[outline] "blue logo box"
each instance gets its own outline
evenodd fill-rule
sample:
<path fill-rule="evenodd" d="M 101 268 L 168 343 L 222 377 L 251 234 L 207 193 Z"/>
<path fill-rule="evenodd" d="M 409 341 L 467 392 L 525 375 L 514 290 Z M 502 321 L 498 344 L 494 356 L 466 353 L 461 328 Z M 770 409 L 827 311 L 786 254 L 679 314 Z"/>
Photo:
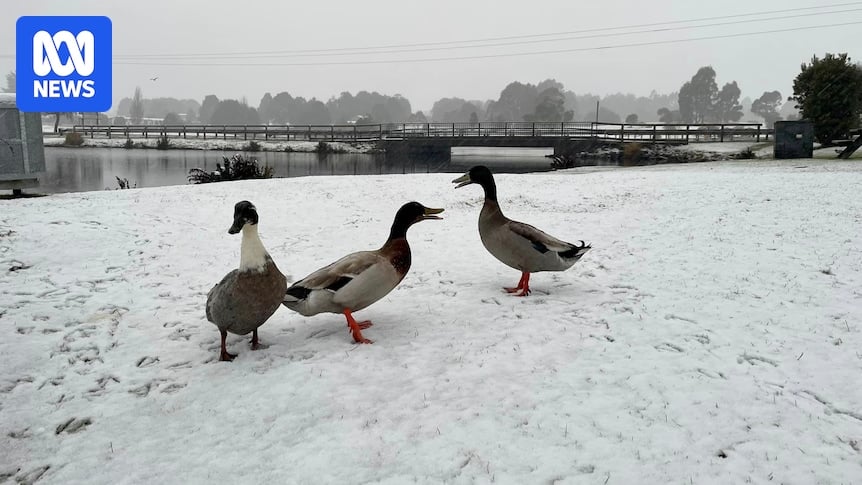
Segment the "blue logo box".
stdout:
<path fill-rule="evenodd" d="M 112 22 L 107 16 L 22 16 L 16 22 L 16 101 L 19 110 L 26 112 L 105 112 L 112 107 Z"/>

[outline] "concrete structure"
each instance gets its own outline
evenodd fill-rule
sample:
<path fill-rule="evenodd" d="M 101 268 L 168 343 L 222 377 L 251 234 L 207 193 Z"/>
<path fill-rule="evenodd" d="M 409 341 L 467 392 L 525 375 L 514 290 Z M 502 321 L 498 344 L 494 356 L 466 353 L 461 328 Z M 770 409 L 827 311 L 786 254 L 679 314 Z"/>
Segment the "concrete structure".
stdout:
<path fill-rule="evenodd" d="M 21 113 L 17 108 L 14 94 L 0 94 L 0 189 L 10 189 L 19 194 L 22 188 L 34 187 L 38 185 L 38 178 L 45 173 L 45 162 L 42 133 L 41 113 Z"/>
<path fill-rule="evenodd" d="M 774 127 L 774 159 L 813 158 L 814 127 L 812 122 L 804 120 L 798 121 L 776 121 Z"/>

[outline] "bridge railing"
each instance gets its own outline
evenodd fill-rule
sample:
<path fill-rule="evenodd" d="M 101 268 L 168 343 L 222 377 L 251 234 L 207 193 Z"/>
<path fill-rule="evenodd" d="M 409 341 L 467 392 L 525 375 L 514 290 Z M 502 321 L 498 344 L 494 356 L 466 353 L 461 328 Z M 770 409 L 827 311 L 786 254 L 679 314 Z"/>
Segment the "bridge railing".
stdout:
<path fill-rule="evenodd" d="M 107 137 L 140 138 L 160 137 L 179 138 L 265 140 L 344 141 L 369 141 L 389 139 L 422 138 L 529 137 L 596 139 L 653 143 L 683 143 L 701 141 L 768 140 L 773 130 L 763 128 L 761 124 L 753 123 L 709 124 L 628 124 L 593 122 L 457 122 L 453 123 L 394 123 L 359 125 L 355 124 L 333 125 L 109 125 L 105 126 L 85 125 L 75 125 L 71 129 L 90 137 Z"/>

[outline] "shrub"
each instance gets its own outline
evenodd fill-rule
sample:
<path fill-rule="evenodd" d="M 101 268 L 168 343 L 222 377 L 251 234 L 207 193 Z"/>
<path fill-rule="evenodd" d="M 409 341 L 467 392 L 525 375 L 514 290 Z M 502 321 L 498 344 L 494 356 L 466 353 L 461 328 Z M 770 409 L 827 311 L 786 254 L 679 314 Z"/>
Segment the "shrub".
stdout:
<path fill-rule="evenodd" d="M 81 133 L 72 131 L 67 133 L 66 132 L 64 144 L 68 146 L 80 146 L 84 144 L 84 139 Z"/>
<path fill-rule="evenodd" d="M 253 140 L 251 141 L 250 141 L 243 147 L 243 151 L 250 152 L 259 152 L 261 149 L 261 144 Z"/>
<path fill-rule="evenodd" d="M 171 143 L 166 134 L 163 134 L 157 141 L 156 148 L 160 150 L 166 150 L 170 148 L 171 144 Z"/>
<path fill-rule="evenodd" d="M 117 179 L 118 188 L 121 190 L 136 188 L 137 184 L 135 182 L 134 186 L 130 184 L 129 180 L 126 178 L 121 178 L 117 176 L 114 177 Z"/>
<path fill-rule="evenodd" d="M 124 149 L 131 149 L 135 148 L 135 145 L 133 141 L 129 138 L 128 137 L 123 146 Z"/>
<path fill-rule="evenodd" d="M 247 157 L 240 154 L 236 154 L 230 158 L 223 157 L 224 165 L 217 164 L 215 172 L 207 172 L 198 168 L 194 168 L 190 170 L 188 177 L 189 182 L 197 184 L 237 180 L 272 178 L 273 174 L 272 167 L 265 165 L 261 167 L 256 159 Z"/>
<path fill-rule="evenodd" d="M 332 145 L 326 142 L 321 141 L 318 144 L 316 149 L 317 153 L 321 154 L 338 153 L 345 153 L 348 151 L 342 147 Z"/>
<path fill-rule="evenodd" d="M 574 156 L 562 155 L 551 155 L 552 160 L 550 165 L 553 170 L 572 168 L 577 166 Z"/>
<path fill-rule="evenodd" d="M 751 147 L 746 147 L 746 148 L 737 154 L 736 154 L 734 158 L 742 160 L 750 159 L 754 159 L 757 157 L 751 149 Z"/>
<path fill-rule="evenodd" d="M 642 154 L 642 147 L 640 143 L 628 143 L 624 145 L 622 157 L 623 165 L 632 165 L 637 163 L 640 161 Z"/>

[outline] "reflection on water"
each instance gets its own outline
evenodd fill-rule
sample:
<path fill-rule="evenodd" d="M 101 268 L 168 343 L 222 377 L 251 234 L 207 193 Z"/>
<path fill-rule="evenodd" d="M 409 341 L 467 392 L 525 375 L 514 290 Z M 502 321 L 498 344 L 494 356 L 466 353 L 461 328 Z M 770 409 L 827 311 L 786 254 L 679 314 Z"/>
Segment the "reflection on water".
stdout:
<path fill-rule="evenodd" d="M 40 181 L 40 192 L 72 192 L 111 189 L 118 188 L 116 177 L 128 179 L 133 186 L 146 187 L 186 184 L 190 168 L 201 168 L 208 171 L 214 170 L 217 163 L 223 163 L 222 156 L 231 156 L 234 152 L 227 151 L 177 150 L 162 151 L 141 149 L 75 148 L 61 148 L 45 147 L 46 174 Z M 313 153 L 283 152 L 260 152 L 247 154 L 273 167 L 275 177 L 293 177 L 315 175 L 349 175 L 462 172 L 477 164 L 486 164 L 498 173 L 519 173 L 550 170 L 549 159 L 545 158 L 546 149 L 499 149 L 489 153 L 467 149 L 455 149 L 450 160 L 388 158 L 383 155 L 357 154 L 330 154 L 323 156 Z"/>

